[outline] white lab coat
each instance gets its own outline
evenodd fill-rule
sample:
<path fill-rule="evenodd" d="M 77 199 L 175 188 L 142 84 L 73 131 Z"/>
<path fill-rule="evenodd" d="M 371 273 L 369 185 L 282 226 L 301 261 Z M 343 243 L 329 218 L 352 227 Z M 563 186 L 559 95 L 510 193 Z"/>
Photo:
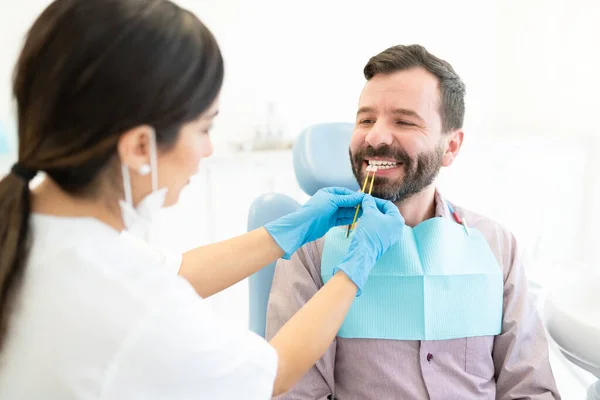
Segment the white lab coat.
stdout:
<path fill-rule="evenodd" d="M 187 281 L 176 274 L 182 259 L 164 257 L 147 246 L 136 246 L 113 229 L 92 218 L 60 218 L 32 214 L 33 244 L 5 343 L 0 355 L 0 399 L 38 400 L 103 399 L 195 399 L 229 399 L 268 400 L 272 392 L 277 366 L 276 351 L 265 341 L 256 335 L 231 328 L 217 319 Z"/>

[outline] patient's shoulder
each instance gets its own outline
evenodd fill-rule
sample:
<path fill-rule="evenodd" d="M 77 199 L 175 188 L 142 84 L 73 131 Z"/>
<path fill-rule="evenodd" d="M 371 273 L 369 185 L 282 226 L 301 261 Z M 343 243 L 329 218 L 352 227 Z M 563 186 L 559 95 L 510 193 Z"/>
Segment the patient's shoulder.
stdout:
<path fill-rule="evenodd" d="M 452 204 L 459 216 L 467 221 L 468 226 L 474 227 L 486 235 L 502 237 L 508 237 L 513 235 L 508 228 L 493 219 L 460 206 Z"/>
<path fill-rule="evenodd" d="M 468 226 L 476 229 L 482 233 L 499 262 L 502 266 L 504 271 L 505 277 L 512 266 L 517 256 L 519 251 L 515 237 L 511 231 L 503 225 L 496 221 L 490 218 L 457 205 L 452 204 L 459 216 L 465 220 Z"/>

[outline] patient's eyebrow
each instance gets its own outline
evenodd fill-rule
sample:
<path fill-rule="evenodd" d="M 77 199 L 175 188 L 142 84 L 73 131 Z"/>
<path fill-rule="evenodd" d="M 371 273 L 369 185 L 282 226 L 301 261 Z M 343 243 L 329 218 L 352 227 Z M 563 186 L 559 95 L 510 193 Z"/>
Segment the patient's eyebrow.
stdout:
<path fill-rule="evenodd" d="M 371 107 L 362 107 L 358 109 L 357 116 L 361 115 L 359 114 L 373 113 L 374 111 L 375 110 Z"/>

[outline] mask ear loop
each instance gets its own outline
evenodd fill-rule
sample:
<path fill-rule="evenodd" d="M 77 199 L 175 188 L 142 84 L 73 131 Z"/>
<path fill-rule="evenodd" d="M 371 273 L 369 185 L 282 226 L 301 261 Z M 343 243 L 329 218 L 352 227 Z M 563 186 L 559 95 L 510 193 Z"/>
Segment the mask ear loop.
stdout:
<path fill-rule="evenodd" d="M 158 172 L 157 157 L 157 148 L 155 131 L 152 127 L 149 133 L 150 155 L 151 176 L 152 184 L 152 191 L 154 192 L 158 190 L 158 175 L 157 170 Z"/>
<path fill-rule="evenodd" d="M 132 195 L 131 183 L 130 178 L 129 169 L 127 165 L 123 163 L 121 163 L 122 176 L 125 199 L 125 202 L 133 208 Z"/>

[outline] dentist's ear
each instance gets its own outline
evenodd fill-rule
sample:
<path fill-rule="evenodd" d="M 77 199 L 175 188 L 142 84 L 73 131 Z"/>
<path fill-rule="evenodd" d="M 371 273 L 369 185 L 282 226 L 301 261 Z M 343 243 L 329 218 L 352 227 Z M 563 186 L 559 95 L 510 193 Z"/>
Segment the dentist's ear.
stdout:
<path fill-rule="evenodd" d="M 452 165 L 462 146 L 464 135 L 463 129 L 458 129 L 446 134 L 447 137 L 443 140 L 446 140 L 446 150 L 443 156 L 442 161 L 442 166 L 445 167 Z"/>
<path fill-rule="evenodd" d="M 131 129 L 121 135 L 117 145 L 117 149 L 121 162 L 126 165 L 131 169 L 135 171 L 139 171 L 140 175 L 147 175 L 150 171 L 150 135 L 153 134 L 153 129 L 149 126 L 142 125 Z"/>

